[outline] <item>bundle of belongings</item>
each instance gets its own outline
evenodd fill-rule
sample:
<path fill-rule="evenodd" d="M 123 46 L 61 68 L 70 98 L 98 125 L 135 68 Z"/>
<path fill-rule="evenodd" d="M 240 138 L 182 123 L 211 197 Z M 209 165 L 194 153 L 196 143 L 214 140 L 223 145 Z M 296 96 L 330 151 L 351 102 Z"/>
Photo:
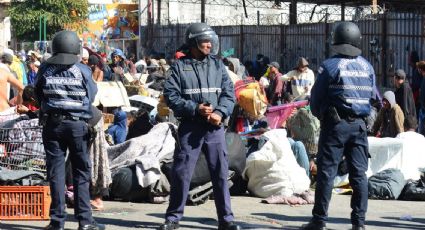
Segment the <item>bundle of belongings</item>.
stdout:
<path fill-rule="evenodd" d="M 258 82 L 251 78 L 248 78 L 244 80 L 240 80 L 235 83 L 235 94 L 238 104 L 250 117 L 254 118 L 258 118 L 263 116 L 267 109 L 267 100 L 265 95 L 260 87 Z"/>
<path fill-rule="evenodd" d="M 257 151 L 252 153 L 248 156 L 245 169 L 242 176 L 248 181 L 248 188 L 249 192 L 258 197 L 265 198 L 264 202 L 271 203 L 298 204 L 303 204 L 312 203 L 314 199 L 311 193 L 309 192 L 310 180 L 305 171 L 297 162 L 293 153 L 287 137 L 287 133 L 285 129 L 274 129 L 262 134 L 267 140 L 263 146 Z"/>
<path fill-rule="evenodd" d="M 173 154 L 175 149 L 177 132 L 176 127 L 170 123 L 159 123 L 152 128 L 147 134 L 129 139 L 123 143 L 107 148 L 113 180 L 110 193 L 113 200 L 114 199 L 137 202 L 146 201 L 154 203 L 162 203 L 167 201 L 170 190 L 170 183 Z M 238 185 L 233 193 L 245 193 L 246 189 L 241 175 L 245 166 L 246 150 L 244 145 L 238 134 L 234 133 L 226 133 L 226 139 L 228 148 L 229 168 L 231 171 L 229 174 L 229 185 L 234 184 Z M 203 153 L 201 153 L 196 165 L 191 182 L 188 200 L 188 204 L 197 205 L 204 203 L 209 199 L 212 194 L 212 185 L 206 159 Z"/>
<path fill-rule="evenodd" d="M 422 143 L 425 139 L 422 135 L 420 141 L 413 138 L 404 138 L 409 132 L 400 133 L 396 138 L 384 138 L 368 137 L 370 159 L 369 160 L 368 169 L 366 173 L 368 178 L 369 194 L 369 198 L 374 199 L 381 199 L 386 200 L 388 199 L 425 200 L 425 189 L 423 185 L 423 168 L 425 168 L 425 150 L 417 147 L 417 143 Z M 336 178 L 334 186 L 348 185 L 348 175 L 346 174 Z"/>
<path fill-rule="evenodd" d="M 172 134 L 175 128 L 173 124 L 167 123 L 159 123 L 150 130 L 147 134 L 127 140 L 123 143 L 113 146 L 107 149 L 110 164 L 110 168 L 113 179 L 111 190 L 112 197 L 137 201 L 148 197 L 141 197 L 144 190 L 148 189 L 150 192 L 150 197 L 152 203 L 156 199 L 160 200 L 169 194 L 170 188 L 168 181 L 161 171 L 161 163 L 171 162 L 173 158 L 173 154 L 175 147 L 175 140 Z M 133 177 L 132 170 L 135 172 L 136 177 Z M 131 183 L 137 179 L 137 184 Z M 130 189 L 134 187 L 136 191 Z M 144 193 L 149 194 L 149 192 Z"/>

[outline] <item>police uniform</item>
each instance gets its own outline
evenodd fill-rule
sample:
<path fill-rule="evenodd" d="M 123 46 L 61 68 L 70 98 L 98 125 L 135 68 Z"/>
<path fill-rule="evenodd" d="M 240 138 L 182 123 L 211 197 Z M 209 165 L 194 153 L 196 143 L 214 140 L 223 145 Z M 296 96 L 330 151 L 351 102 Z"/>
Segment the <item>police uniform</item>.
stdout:
<path fill-rule="evenodd" d="M 78 63 L 78 54 L 80 50 L 79 40 L 75 32 L 65 31 L 60 31 L 54 38 L 52 42 L 53 54 L 41 67 L 37 77 L 36 88 L 36 95 L 41 107 L 41 121 L 43 125 L 42 137 L 46 155 L 47 175 L 50 185 L 52 201 L 50 209 L 51 223 L 44 229 L 63 229 L 66 217 L 65 206 L 65 157 L 67 149 L 69 150 L 69 157 L 72 163 L 75 207 L 75 217 L 79 223 L 79 229 L 104 229 L 94 223 L 91 212 L 89 186 L 91 175 L 91 165 L 88 152 L 88 131 L 87 120 L 92 117 L 91 106 L 98 89 L 91 76 L 91 71 L 88 66 Z"/>
<path fill-rule="evenodd" d="M 159 229 L 177 229 L 179 221 L 182 217 L 187 198 L 192 175 L 201 150 L 205 153 L 212 181 L 216 207 L 220 226 L 225 226 L 233 221 L 234 217 L 231 208 L 229 191 L 227 182 L 228 174 L 228 163 L 226 158 L 227 152 L 223 125 L 218 126 L 208 123 L 206 118 L 199 114 L 198 105 L 204 103 L 208 103 L 214 108 L 214 112 L 220 115 L 224 119 L 230 115 L 233 110 L 235 101 L 233 85 L 221 60 L 211 55 L 206 55 L 202 61 L 193 58 L 189 55 L 178 60 L 171 67 L 168 73 L 168 78 L 164 86 L 164 96 L 168 105 L 174 112 L 175 116 L 182 118 L 178 130 L 180 148 L 177 148 L 174 154 L 174 161 L 172 169 L 170 201 L 166 214 L 166 223 Z M 221 229 L 239 229 L 238 225 L 237 228 L 218 228 Z"/>
<path fill-rule="evenodd" d="M 347 44 L 352 46 L 359 44 L 347 42 L 335 44 L 339 45 L 336 50 L 338 54 L 329 59 L 325 60 L 318 70 L 319 74 L 311 92 L 311 108 L 313 114 L 321 120 L 321 131 L 319 141 L 319 148 L 317 156 L 317 178 L 315 194 L 315 204 L 312 212 L 313 217 L 309 224 L 304 226 L 304 229 L 324 229 L 328 213 L 328 208 L 332 192 L 334 179 L 337 173 L 338 166 L 344 155 L 348 165 L 350 185 L 353 189 L 351 204 L 352 209 L 351 220 L 354 229 L 364 229 L 365 215 L 367 209 L 368 189 L 366 173 L 368 166 L 368 146 L 366 125 L 364 119 L 369 115 L 371 107 L 370 102 L 375 84 L 375 74 L 373 68 L 369 62 L 360 56 L 360 50 L 356 46 L 347 48 Z M 343 29 L 357 31 L 358 27 L 352 23 L 347 25 L 345 21 L 339 25 Z M 336 27 L 336 34 L 341 28 Z M 358 40 L 361 34 L 358 30 Z"/>

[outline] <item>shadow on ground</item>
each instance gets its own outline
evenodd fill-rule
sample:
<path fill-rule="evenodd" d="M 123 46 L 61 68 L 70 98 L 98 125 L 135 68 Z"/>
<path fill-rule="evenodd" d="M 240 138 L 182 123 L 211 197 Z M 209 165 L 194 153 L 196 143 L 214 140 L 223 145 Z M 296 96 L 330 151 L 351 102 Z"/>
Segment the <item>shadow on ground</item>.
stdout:
<path fill-rule="evenodd" d="M 380 227 L 388 229 L 398 228 L 399 229 L 404 229 L 421 230 L 425 229 L 425 218 L 416 218 L 412 217 L 412 220 L 407 221 L 403 221 L 397 218 L 393 217 L 380 217 L 383 219 L 392 220 L 390 221 L 366 221 L 366 225 L 369 227 Z M 283 229 L 299 229 L 301 225 L 307 223 L 311 218 L 311 216 L 290 216 L 277 214 L 267 213 L 252 213 L 253 216 L 259 216 L 277 220 L 280 221 L 296 222 L 300 222 L 300 226 L 283 226 Z M 351 223 L 349 218 L 337 218 L 329 217 L 328 223 L 345 225 L 349 226 Z"/>

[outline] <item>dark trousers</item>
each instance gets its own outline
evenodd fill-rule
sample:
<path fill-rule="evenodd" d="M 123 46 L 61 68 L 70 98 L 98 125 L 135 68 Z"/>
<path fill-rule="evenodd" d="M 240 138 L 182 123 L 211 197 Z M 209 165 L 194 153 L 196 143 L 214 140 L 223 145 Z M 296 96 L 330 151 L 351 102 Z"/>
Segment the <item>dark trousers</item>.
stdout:
<path fill-rule="evenodd" d="M 91 165 L 89 155 L 87 150 L 88 132 L 87 124 L 83 121 L 78 121 L 64 120 L 60 122 L 55 122 L 48 120 L 46 125 L 43 128 L 43 142 L 46 155 L 47 175 L 50 185 L 52 202 L 50 209 L 51 224 L 61 227 L 63 227 L 66 218 L 65 205 L 65 155 L 68 148 L 69 150 L 69 157 L 71 161 L 73 178 L 75 208 L 75 217 L 79 222 L 80 225 L 85 225 L 93 222 L 90 203 L 89 185 L 91 176 Z"/>
<path fill-rule="evenodd" d="M 179 127 L 178 133 L 180 141 L 181 148 L 176 150 L 174 154 L 174 161 L 172 169 L 171 186 L 170 200 L 165 219 L 176 222 L 182 218 L 185 204 L 187 200 L 190 183 L 195 166 L 201 150 L 202 149 L 205 154 L 213 186 L 213 193 L 219 222 L 228 222 L 233 221 L 234 217 L 231 210 L 230 197 L 227 181 L 228 174 L 227 149 L 224 137 L 224 131 L 223 127 L 216 127 L 206 123 L 196 122 L 182 122 Z"/>
<path fill-rule="evenodd" d="M 351 221 L 353 225 L 364 225 L 368 201 L 368 187 L 366 173 L 368 166 L 368 152 L 367 129 L 364 121 L 360 119 L 356 119 L 352 121 L 342 120 L 336 124 L 329 121 L 322 122 L 319 143 L 319 148 L 317 156 L 317 182 L 315 194 L 315 202 L 313 210 L 313 221 L 319 224 L 323 224 L 327 221 L 329 203 L 331 198 L 334 180 L 337 173 L 338 166 L 344 155 L 346 158 L 348 167 L 350 184 L 353 190 L 353 194 L 351 200 L 351 206 L 352 210 L 351 217 Z"/>

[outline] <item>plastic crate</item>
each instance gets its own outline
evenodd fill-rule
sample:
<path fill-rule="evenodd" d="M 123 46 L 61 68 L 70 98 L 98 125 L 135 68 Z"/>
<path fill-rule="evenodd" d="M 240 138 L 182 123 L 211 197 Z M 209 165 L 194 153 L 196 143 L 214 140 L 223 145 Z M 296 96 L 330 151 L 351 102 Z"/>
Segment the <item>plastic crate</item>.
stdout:
<path fill-rule="evenodd" d="M 271 107 L 269 108 L 266 114 L 267 121 L 271 129 L 280 128 L 282 125 L 284 121 L 286 121 L 291 114 L 294 108 L 301 107 L 308 105 L 308 101 L 306 100 L 301 100 L 303 101 L 299 101 Z"/>
<path fill-rule="evenodd" d="M 49 186 L 0 186 L 0 220 L 49 220 L 49 212 L 51 200 Z"/>

